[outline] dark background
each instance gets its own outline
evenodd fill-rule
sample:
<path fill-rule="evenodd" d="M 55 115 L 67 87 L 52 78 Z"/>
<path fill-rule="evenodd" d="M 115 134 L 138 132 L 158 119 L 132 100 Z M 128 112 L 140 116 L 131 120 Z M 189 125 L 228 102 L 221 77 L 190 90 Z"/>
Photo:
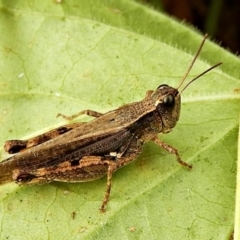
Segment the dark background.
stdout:
<path fill-rule="evenodd" d="M 142 2 L 151 6 L 157 10 L 160 10 L 180 20 L 183 20 L 192 24 L 204 34 L 207 33 L 213 37 L 221 46 L 227 49 L 235 54 L 239 54 L 240 50 L 240 0 L 142 0 Z"/>

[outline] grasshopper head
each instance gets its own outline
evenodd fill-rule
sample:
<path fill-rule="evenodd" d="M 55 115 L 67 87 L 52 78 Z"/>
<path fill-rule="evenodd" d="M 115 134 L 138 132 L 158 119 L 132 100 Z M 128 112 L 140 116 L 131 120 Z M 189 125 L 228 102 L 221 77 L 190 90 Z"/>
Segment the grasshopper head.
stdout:
<path fill-rule="evenodd" d="M 155 92 L 152 93 L 152 99 L 155 103 L 155 106 L 158 113 L 161 118 L 162 122 L 162 132 L 165 133 L 171 131 L 174 126 L 175 126 L 177 121 L 178 121 L 180 113 L 181 99 L 180 93 L 181 93 L 192 83 L 200 77 L 202 76 L 213 69 L 222 64 L 221 62 L 214 65 L 195 77 L 190 81 L 182 88 L 180 92 L 178 91 L 180 87 L 181 87 L 193 66 L 202 48 L 207 37 L 207 35 L 205 35 L 203 40 L 187 70 L 185 74 L 182 78 L 178 87 L 177 88 L 173 88 L 167 85 L 168 84 L 163 84 L 158 87 Z"/>
<path fill-rule="evenodd" d="M 168 132 L 172 130 L 172 129 L 176 124 L 179 118 L 180 113 L 181 99 L 180 95 L 177 89 L 171 87 L 166 84 L 163 84 L 158 87 L 154 93 L 153 92 L 152 98 L 155 102 L 155 106 L 158 113 L 161 116 L 162 120 L 163 128 L 163 132 Z"/>

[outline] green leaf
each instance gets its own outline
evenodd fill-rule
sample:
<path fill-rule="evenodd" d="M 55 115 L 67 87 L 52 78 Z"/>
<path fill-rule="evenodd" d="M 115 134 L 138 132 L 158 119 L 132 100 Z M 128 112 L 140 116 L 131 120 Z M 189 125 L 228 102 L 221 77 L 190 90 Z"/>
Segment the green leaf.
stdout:
<path fill-rule="evenodd" d="M 240 130 L 238 133 L 238 155 L 237 172 L 238 173 L 237 176 L 236 193 L 236 198 L 235 215 L 235 221 L 234 228 L 235 230 L 234 235 L 234 239 L 239 239 L 240 237 L 240 232 L 239 228 L 240 222 L 240 173 L 240 160 L 239 162 L 240 156 L 240 140 L 239 142 L 240 136 Z"/>
<path fill-rule="evenodd" d="M 196 81 L 183 92 L 181 117 L 173 132 L 160 137 L 166 142 L 178 149 L 183 159 L 194 166 L 191 172 L 177 163 L 174 156 L 167 153 L 152 143 L 148 143 L 138 159 L 114 174 L 111 198 L 105 214 L 100 214 L 98 210 L 102 202 L 106 185 L 106 178 L 91 182 L 73 184 L 63 183 L 55 183 L 36 186 L 18 186 L 12 183 L 0 187 L 0 204 L 1 239 L 158 239 L 227 239 L 233 230 L 236 176 L 237 144 L 237 132 L 239 127 L 240 93 L 240 60 L 208 40 L 188 79 L 192 78 L 214 64 L 222 61 L 223 65 Z M 101 1 L 64 1 L 60 3 L 45 0 L 41 1 L 2 1 L 1 3 L 0 28 L 0 133 L 0 146 L 8 139 L 25 138 L 66 123 L 61 119 L 54 118 L 59 113 L 71 115 L 84 109 L 89 109 L 104 112 L 125 104 L 143 99 L 147 90 L 153 90 L 162 83 L 177 87 L 202 39 L 200 35 L 188 27 L 134 2 L 124 0 L 114 1 L 109 0 Z M 81 122 L 90 118 L 82 117 Z M 77 213 L 72 219 L 73 212 Z"/>

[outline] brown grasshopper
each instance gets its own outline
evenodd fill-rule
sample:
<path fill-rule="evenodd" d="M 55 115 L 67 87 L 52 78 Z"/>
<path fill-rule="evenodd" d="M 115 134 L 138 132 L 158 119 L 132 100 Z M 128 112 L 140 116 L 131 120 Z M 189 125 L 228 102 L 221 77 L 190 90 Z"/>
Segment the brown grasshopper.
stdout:
<path fill-rule="evenodd" d="M 159 140 L 156 136 L 160 133 L 169 133 L 174 127 L 179 118 L 181 101 L 180 93 L 184 91 L 190 84 L 198 78 L 221 64 L 221 62 L 211 67 L 193 79 L 179 92 L 178 90 L 182 85 L 198 56 L 203 46 L 207 36 L 205 36 L 197 52 L 186 73 L 181 80 L 179 87 L 175 88 L 171 87 L 166 84 L 161 85 L 154 91 L 147 91 L 145 98 L 141 101 L 127 104 L 104 114 L 89 110 L 83 111 L 70 117 L 59 114 L 70 121 L 83 113 L 96 118 L 91 121 L 70 124 L 62 126 L 40 135 L 27 140 L 10 140 L 5 142 L 4 148 L 6 152 L 14 155 L 4 160 L 0 164 L 0 184 L 14 181 L 19 184 L 25 184 L 44 183 L 53 181 L 74 182 L 80 182 L 91 181 L 102 177 L 107 174 L 107 187 L 103 201 L 100 210 L 104 211 L 110 195 L 112 176 L 113 172 L 131 162 L 139 156 L 145 143 L 149 141 L 154 142 L 176 156 L 178 163 L 191 169 L 193 167 L 187 163 L 182 161 L 177 150 L 169 145 Z"/>

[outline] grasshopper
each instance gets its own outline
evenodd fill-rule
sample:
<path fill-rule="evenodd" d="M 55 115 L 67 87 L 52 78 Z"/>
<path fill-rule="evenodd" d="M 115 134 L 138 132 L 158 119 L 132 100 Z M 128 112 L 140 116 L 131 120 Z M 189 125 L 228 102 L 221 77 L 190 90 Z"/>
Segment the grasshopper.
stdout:
<path fill-rule="evenodd" d="M 28 184 L 45 183 L 53 181 L 72 182 L 81 182 L 90 181 L 101 178 L 107 174 L 107 186 L 104 198 L 101 205 L 100 210 L 104 212 L 110 196 L 112 178 L 113 172 L 131 162 L 139 156 L 146 142 L 152 141 L 174 155 L 180 164 L 190 169 L 193 167 L 182 160 L 177 150 L 159 139 L 156 135 L 170 132 L 175 126 L 179 119 L 181 102 L 181 93 L 194 81 L 222 63 L 216 64 L 205 71 L 193 79 L 180 91 L 179 90 L 194 64 L 203 46 L 207 36 L 205 36 L 191 63 L 177 88 L 174 88 L 165 84 L 160 85 L 155 91 L 147 91 L 145 98 L 141 101 L 124 105 L 116 109 L 103 114 L 90 110 L 83 111 L 70 117 L 60 114 L 58 115 L 70 120 L 84 114 L 94 117 L 92 121 L 68 124 L 27 140 L 10 140 L 5 142 L 4 149 L 7 152 L 14 155 L 0 162 L 0 184 L 2 184 L 14 181 L 19 184 Z"/>

